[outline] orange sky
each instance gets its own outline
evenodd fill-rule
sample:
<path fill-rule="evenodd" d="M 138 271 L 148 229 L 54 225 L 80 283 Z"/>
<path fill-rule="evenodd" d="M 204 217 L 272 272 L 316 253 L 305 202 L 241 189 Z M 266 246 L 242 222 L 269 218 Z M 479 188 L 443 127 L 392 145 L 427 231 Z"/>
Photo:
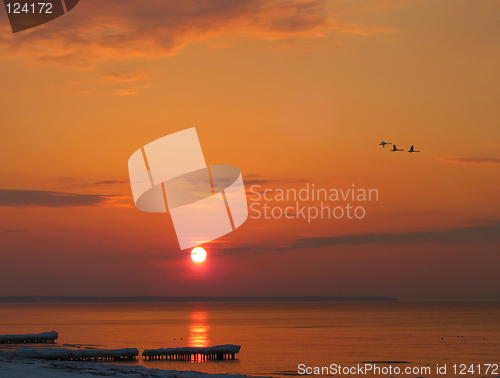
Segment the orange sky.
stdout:
<path fill-rule="evenodd" d="M 65 16 L 36 28 L 12 35 L 6 13 L 0 10 L 0 162 L 0 295 L 388 295 L 407 300 L 499 300 L 500 190 L 500 3 L 496 1 L 281 1 L 275 0 L 201 1 L 111 1 L 85 0 Z M 134 208 L 128 183 L 127 160 L 136 149 L 158 138 L 195 126 L 208 164 L 230 164 L 239 168 L 248 187 L 257 182 L 264 189 L 304 188 L 307 183 L 324 188 L 377 188 L 380 200 L 365 204 L 367 216 L 361 220 L 248 219 L 238 230 L 206 246 L 210 257 L 203 266 L 193 266 L 187 251 L 180 251 L 169 215 L 143 213 Z M 407 150 L 413 144 L 420 154 L 392 153 L 378 145 L 383 139 Z M 59 193 L 70 193 L 68 202 L 61 205 Z"/>

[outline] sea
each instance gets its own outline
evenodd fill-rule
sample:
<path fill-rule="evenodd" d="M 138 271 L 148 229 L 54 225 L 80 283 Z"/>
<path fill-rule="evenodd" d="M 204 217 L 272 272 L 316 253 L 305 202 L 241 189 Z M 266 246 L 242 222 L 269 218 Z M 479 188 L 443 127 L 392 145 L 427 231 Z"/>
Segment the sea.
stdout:
<path fill-rule="evenodd" d="M 500 377 L 500 303 L 469 302 L 465 303 L 381 302 L 266 302 L 200 303 L 50 303 L 0 304 L 0 334 L 15 334 L 38 333 L 55 330 L 60 334 L 56 344 L 31 345 L 35 347 L 94 348 L 138 348 L 141 354 L 144 349 L 192 346 L 201 347 L 225 344 L 240 344 L 242 349 L 235 360 L 202 362 L 161 360 L 147 361 L 142 358 L 132 362 L 113 362 L 125 365 L 140 365 L 150 368 L 189 370 L 211 373 L 227 373 L 260 376 L 286 377 L 312 374 L 318 376 L 442 377 L 447 376 L 478 377 Z M 15 347 L 3 344 L 0 348 L 7 349 Z"/>

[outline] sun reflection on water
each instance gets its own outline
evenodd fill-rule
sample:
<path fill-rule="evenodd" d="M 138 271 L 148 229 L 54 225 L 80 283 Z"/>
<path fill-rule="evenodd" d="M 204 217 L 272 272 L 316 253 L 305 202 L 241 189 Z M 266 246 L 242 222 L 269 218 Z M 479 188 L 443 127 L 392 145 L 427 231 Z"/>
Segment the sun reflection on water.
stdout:
<path fill-rule="evenodd" d="M 209 328 L 207 311 L 199 310 L 190 313 L 190 321 L 189 330 L 188 347 L 208 347 L 210 342 L 209 335 Z"/>

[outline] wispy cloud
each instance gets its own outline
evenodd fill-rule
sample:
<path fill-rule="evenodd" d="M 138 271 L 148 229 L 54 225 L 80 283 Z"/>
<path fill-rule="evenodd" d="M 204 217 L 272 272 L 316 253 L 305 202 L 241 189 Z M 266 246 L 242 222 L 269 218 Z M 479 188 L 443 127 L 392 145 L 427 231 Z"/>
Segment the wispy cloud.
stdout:
<path fill-rule="evenodd" d="M 139 80 L 144 78 L 148 71 L 124 71 L 120 72 L 101 75 L 101 81 L 107 83 L 120 83 L 135 82 Z"/>
<path fill-rule="evenodd" d="M 326 246 L 343 245 L 393 244 L 439 243 L 449 243 L 479 241 L 500 241 L 500 223 L 494 224 L 461 228 L 443 231 L 413 232 L 401 234 L 397 233 L 361 234 L 341 236 L 300 238 L 295 240 L 290 247 L 293 248 L 310 248 Z"/>
<path fill-rule="evenodd" d="M 146 85 L 137 86 L 133 86 L 128 88 L 116 90 L 113 94 L 118 96 L 137 95 L 139 90 L 143 89 L 148 88 L 152 85 L 150 84 L 144 84 Z"/>
<path fill-rule="evenodd" d="M 229 247 L 223 248 L 219 250 L 219 253 L 223 255 L 239 253 L 252 252 L 256 250 L 255 246 L 239 246 L 235 247 Z"/>
<path fill-rule="evenodd" d="M 108 181 L 101 181 L 93 183 L 94 186 L 107 185 L 125 184 L 129 184 L 129 181 L 125 180 L 110 180 Z"/>
<path fill-rule="evenodd" d="M 16 207 L 20 208 L 31 207 L 52 207 L 56 208 L 67 207 L 89 207 L 103 205 L 117 197 L 113 195 L 89 194 L 81 194 L 60 192 L 33 190 L 0 190 L 0 206 L 9 207 Z"/>
<path fill-rule="evenodd" d="M 0 231 L 0 234 L 13 234 L 24 233 L 25 231 L 26 230 L 12 229 L 5 229 L 7 230 Z"/>
<path fill-rule="evenodd" d="M 461 156 L 456 157 L 444 157 L 439 160 L 451 163 L 469 165 L 500 165 L 500 158 L 494 157 L 477 157 Z"/>
<path fill-rule="evenodd" d="M 494 218 L 477 218 L 469 221 L 470 224 L 500 224 L 500 219 Z"/>
<path fill-rule="evenodd" d="M 150 88 L 151 84 L 144 82 L 148 71 L 123 71 L 121 72 L 112 73 L 101 75 L 98 79 L 83 83 L 84 82 L 70 82 L 65 85 L 64 90 L 71 93 L 79 95 L 83 95 L 99 91 L 103 91 L 112 95 L 136 95 L 140 89 Z M 129 85 L 134 84 L 133 87 Z"/>
<path fill-rule="evenodd" d="M 129 184 L 129 180 L 106 180 L 104 181 L 90 182 L 86 182 L 74 183 L 67 185 L 65 185 L 65 187 L 70 188 L 91 188 L 108 186 L 123 185 Z M 68 182 L 72 182 L 70 181 L 68 180 Z M 76 180 L 71 180 L 73 181 L 77 180 L 75 179 Z"/>
<path fill-rule="evenodd" d="M 40 63 L 60 64 L 75 67 L 87 68 L 98 62 L 140 57 L 145 58 L 158 58 L 172 55 L 190 44 L 218 36 L 246 36 L 289 43 L 291 39 L 323 37 L 327 30 L 364 35 L 392 32 L 389 28 L 354 25 L 338 21 L 342 3 L 334 8 L 326 0 L 193 0 L 189 1 L 167 0 L 85 0 L 69 15 L 39 27 L 15 34 L 10 33 L 7 24 L 0 33 L 0 57 L 22 56 Z"/>
<path fill-rule="evenodd" d="M 480 225 L 448 230 L 438 231 L 398 233 L 359 234 L 335 236 L 308 236 L 295 239 L 288 243 L 284 241 L 280 243 L 262 244 L 249 244 L 242 246 L 235 245 L 222 247 L 218 248 L 219 253 L 227 255 L 231 254 L 246 253 L 267 253 L 285 251 L 293 249 L 305 249 L 329 246 L 345 246 L 382 244 L 393 245 L 440 243 L 490 242 L 500 242 L 500 220 L 491 220 L 484 222 Z"/>
<path fill-rule="evenodd" d="M 248 185 L 261 185 L 277 183 L 302 183 L 307 182 L 309 181 L 305 179 L 293 178 L 268 178 L 258 175 L 253 174 L 251 175 L 245 175 L 244 180 L 245 184 Z"/>

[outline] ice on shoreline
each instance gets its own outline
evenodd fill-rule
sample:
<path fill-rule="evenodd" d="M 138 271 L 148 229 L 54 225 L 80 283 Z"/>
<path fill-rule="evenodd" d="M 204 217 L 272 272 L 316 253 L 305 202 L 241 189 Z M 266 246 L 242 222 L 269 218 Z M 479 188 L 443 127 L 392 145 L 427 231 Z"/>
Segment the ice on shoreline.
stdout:
<path fill-rule="evenodd" d="M 42 360 L 36 359 L 36 360 L 21 358 L 8 358 L 4 356 L 0 356 L 0 369 L 2 378 L 22 378 L 26 377 L 49 378 L 93 378 L 100 376 L 111 376 L 119 378 L 147 378 L 151 377 L 162 378 L 247 378 L 247 375 L 225 374 L 211 374 L 193 371 L 181 371 L 173 370 L 151 369 L 139 366 L 128 366 L 105 364 L 94 362 L 54 361 Z"/>
<path fill-rule="evenodd" d="M 12 357 L 38 359 L 55 360 L 79 360 L 102 359 L 108 360 L 111 359 L 115 360 L 120 359 L 133 359 L 139 355 L 138 349 L 134 348 L 128 348 L 108 350 L 104 349 L 86 350 L 81 350 L 57 348 L 52 348 L 36 349 L 29 347 L 23 347 L 15 350 L 0 352 L 4 357 Z"/>
<path fill-rule="evenodd" d="M 50 342 L 54 342 L 58 337 L 58 332 L 53 331 L 51 332 L 47 332 L 36 334 L 7 335 L 0 335 L 0 344 L 9 343 L 35 343 Z"/>

